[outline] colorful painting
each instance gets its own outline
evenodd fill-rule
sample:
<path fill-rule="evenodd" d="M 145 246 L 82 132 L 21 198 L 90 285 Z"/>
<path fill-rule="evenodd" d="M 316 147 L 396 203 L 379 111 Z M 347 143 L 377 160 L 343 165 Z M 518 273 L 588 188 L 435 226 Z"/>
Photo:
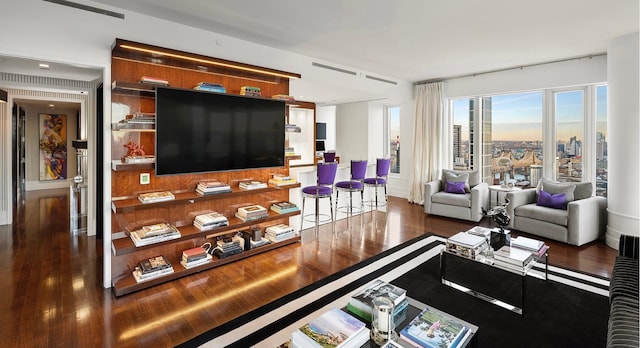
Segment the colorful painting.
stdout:
<path fill-rule="evenodd" d="M 52 114 L 40 114 L 40 180 L 44 181 L 51 180 L 66 180 L 67 176 L 67 144 L 66 131 L 67 133 L 66 115 Z"/>

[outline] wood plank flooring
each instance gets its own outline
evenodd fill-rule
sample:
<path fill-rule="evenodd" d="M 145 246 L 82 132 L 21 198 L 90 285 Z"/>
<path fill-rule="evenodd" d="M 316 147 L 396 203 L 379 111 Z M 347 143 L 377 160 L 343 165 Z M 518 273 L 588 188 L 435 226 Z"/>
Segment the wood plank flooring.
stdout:
<path fill-rule="evenodd" d="M 337 222 L 334 236 L 329 225 L 321 226 L 318 240 L 307 237 L 299 243 L 118 298 L 114 297 L 111 290 L 102 288 L 102 241 L 85 235 L 69 234 L 68 189 L 29 192 L 17 211 L 14 225 L 0 226 L 0 309 L 3 314 L 0 318 L 0 347 L 136 347 L 140 346 L 171 347 L 219 325 L 387 249 L 428 232 L 446 237 L 471 227 L 474 223 L 425 215 L 421 206 L 408 203 L 405 199 L 390 197 L 387 213 L 370 213 Z M 551 242 L 550 264 L 606 277 L 610 276 L 616 252 L 599 241 L 578 248 L 560 243 Z"/>

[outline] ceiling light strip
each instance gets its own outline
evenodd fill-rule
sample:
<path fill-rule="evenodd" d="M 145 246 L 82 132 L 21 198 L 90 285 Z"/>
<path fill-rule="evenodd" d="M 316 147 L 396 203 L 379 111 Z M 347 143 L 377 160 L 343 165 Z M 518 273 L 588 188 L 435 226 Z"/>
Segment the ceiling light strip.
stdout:
<path fill-rule="evenodd" d="M 278 72 L 239 65 L 200 58 L 177 54 L 164 51 L 144 48 L 125 44 L 120 44 L 120 48 L 141 52 L 186 60 L 195 62 L 209 64 L 229 68 L 250 72 L 267 75 L 292 79 L 297 79 L 301 77 L 296 74 L 282 72 Z"/>

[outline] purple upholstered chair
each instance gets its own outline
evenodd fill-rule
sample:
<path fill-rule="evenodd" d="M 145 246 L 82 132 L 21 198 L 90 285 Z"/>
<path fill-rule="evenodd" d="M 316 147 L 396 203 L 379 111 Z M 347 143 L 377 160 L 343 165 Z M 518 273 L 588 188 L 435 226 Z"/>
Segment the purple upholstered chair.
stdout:
<path fill-rule="evenodd" d="M 317 183 L 313 186 L 307 186 L 302 189 L 302 209 L 301 214 L 302 218 L 301 225 L 301 231 L 306 217 L 304 214 L 305 202 L 305 198 L 310 198 L 315 199 L 315 213 L 314 215 L 316 238 L 318 233 L 318 227 L 321 216 L 327 217 L 327 220 L 330 219 L 333 225 L 334 220 L 332 196 L 334 183 L 337 170 L 337 162 L 333 162 L 329 163 L 317 163 Z M 319 200 L 322 198 L 329 198 L 330 202 L 330 216 L 319 213 Z"/>
<path fill-rule="evenodd" d="M 335 151 L 327 151 L 323 153 L 323 161 L 326 163 L 336 162 L 335 161 L 336 154 Z"/>
<path fill-rule="evenodd" d="M 370 207 L 376 207 L 376 209 L 381 206 L 385 206 L 387 202 L 387 190 L 386 186 L 387 182 L 387 178 L 390 168 L 390 164 L 391 160 L 388 158 L 378 158 L 376 161 L 376 177 L 368 178 L 364 178 L 364 183 L 366 187 L 370 187 L 374 189 L 374 200 L 370 202 Z M 378 198 L 378 188 L 380 187 L 384 188 L 384 203 L 379 203 Z"/>
<path fill-rule="evenodd" d="M 364 184 L 363 182 L 365 178 L 367 167 L 367 160 L 352 160 L 351 163 L 350 173 L 351 177 L 349 181 L 341 181 L 335 184 L 336 190 L 336 214 L 340 211 L 348 212 L 351 217 L 354 207 L 358 213 L 363 212 L 364 198 Z M 349 206 L 338 206 L 339 202 L 339 192 L 349 192 Z M 353 200 L 352 196 L 353 192 L 360 192 L 361 197 L 360 202 L 360 207 L 358 208 L 353 206 Z"/>

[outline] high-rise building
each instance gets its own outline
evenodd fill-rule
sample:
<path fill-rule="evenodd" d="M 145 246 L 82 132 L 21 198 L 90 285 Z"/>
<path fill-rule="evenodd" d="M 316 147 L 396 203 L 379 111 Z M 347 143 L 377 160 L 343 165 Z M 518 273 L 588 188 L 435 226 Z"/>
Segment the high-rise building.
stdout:
<path fill-rule="evenodd" d="M 453 159 L 454 163 L 458 163 L 460 162 L 459 158 L 463 158 L 462 149 L 462 143 L 461 139 L 462 133 L 462 126 L 460 125 L 453 125 Z"/>
<path fill-rule="evenodd" d="M 483 181 L 492 183 L 493 179 L 492 164 L 492 97 L 482 97 L 482 137 L 481 141 L 483 154 L 482 161 L 482 170 L 481 170 Z"/>
<path fill-rule="evenodd" d="M 543 165 L 533 164 L 530 167 L 530 184 L 533 188 L 537 186 L 539 181 L 543 176 Z"/>

